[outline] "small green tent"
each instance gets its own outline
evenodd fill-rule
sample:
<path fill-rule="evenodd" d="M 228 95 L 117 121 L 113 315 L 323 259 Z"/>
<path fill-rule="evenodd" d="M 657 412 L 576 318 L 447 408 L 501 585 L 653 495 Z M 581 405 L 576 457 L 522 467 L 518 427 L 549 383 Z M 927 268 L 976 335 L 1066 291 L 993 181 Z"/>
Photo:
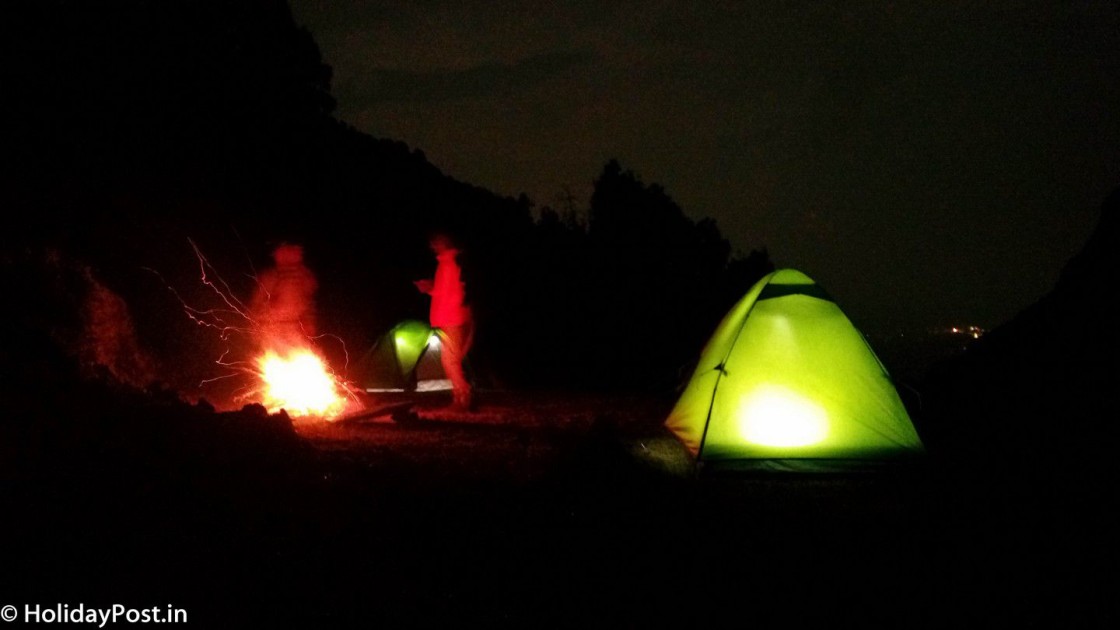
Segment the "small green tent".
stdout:
<path fill-rule="evenodd" d="M 864 338 L 822 288 L 798 270 L 782 269 L 765 276 L 729 311 L 705 347 L 695 371 L 665 424 L 701 462 L 729 464 L 743 468 L 820 470 L 902 458 L 923 452 L 922 444 L 889 375 Z"/>
<path fill-rule="evenodd" d="M 379 338 L 355 366 L 353 373 L 357 385 L 367 391 L 418 390 L 445 389 L 445 378 L 440 362 L 440 345 L 438 337 L 427 323 L 416 320 L 406 320 L 397 324 Z"/>

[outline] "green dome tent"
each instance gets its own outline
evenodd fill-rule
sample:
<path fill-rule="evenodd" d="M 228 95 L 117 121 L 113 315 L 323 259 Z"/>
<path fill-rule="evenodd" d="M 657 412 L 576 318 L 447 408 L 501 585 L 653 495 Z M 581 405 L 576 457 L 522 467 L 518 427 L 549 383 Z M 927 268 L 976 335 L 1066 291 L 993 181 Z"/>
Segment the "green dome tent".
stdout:
<path fill-rule="evenodd" d="M 922 443 L 886 370 L 857 329 L 819 285 L 798 270 L 782 269 L 763 277 L 726 315 L 702 352 L 698 366 L 665 424 L 691 450 L 698 462 L 728 464 L 743 468 L 762 469 L 820 470 L 902 458 L 923 452 Z"/>
<path fill-rule="evenodd" d="M 389 391 L 422 391 L 447 388 L 446 379 L 440 364 L 441 349 L 438 337 L 429 325 L 417 320 L 405 320 L 396 325 L 378 339 L 353 368 L 354 379 L 361 388 L 368 392 Z"/>

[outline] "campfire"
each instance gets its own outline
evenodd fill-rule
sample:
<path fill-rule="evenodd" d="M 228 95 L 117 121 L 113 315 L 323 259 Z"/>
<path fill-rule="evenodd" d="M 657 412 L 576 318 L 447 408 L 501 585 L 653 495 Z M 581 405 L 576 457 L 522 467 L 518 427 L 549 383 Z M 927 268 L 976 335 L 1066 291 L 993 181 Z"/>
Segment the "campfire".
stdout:
<path fill-rule="evenodd" d="M 227 372 L 203 381 L 200 385 L 231 378 L 247 380 L 232 400 L 239 404 L 259 403 L 271 413 L 284 411 L 290 418 L 333 421 L 345 414 L 362 408 L 350 385 L 331 369 L 317 343 L 324 339 L 332 339 L 341 344 L 342 340 L 330 334 L 316 334 L 302 321 L 281 317 L 294 310 L 304 311 L 310 307 L 310 294 L 313 290 L 314 280 L 302 280 L 312 286 L 307 295 L 291 296 L 292 290 L 284 285 L 286 278 L 270 283 L 268 278 L 256 277 L 258 293 L 249 304 L 241 300 L 220 276 L 195 243 L 191 241 L 201 272 L 201 282 L 218 298 L 218 306 L 209 309 L 197 308 L 189 304 L 173 289 L 169 288 L 179 300 L 189 318 L 202 327 L 215 330 L 224 342 L 237 335 L 248 338 L 253 348 L 240 358 L 228 351 L 215 361 Z"/>

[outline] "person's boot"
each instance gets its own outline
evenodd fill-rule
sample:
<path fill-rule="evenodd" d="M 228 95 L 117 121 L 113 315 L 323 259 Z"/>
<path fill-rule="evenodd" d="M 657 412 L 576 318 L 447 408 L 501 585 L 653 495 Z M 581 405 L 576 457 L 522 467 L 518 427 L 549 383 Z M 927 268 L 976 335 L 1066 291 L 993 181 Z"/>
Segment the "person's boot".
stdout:
<path fill-rule="evenodd" d="M 473 394 L 470 390 L 458 390 L 453 392 L 453 403 L 452 407 L 455 411 L 466 412 L 472 412 L 476 410 Z"/>

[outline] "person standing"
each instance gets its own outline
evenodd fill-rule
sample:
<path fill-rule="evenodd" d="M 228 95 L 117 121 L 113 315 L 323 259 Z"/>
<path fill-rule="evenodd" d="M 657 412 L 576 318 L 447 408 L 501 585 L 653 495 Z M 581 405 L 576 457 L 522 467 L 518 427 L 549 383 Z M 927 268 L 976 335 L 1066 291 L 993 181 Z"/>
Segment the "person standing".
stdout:
<path fill-rule="evenodd" d="M 437 232 L 429 238 L 429 245 L 436 258 L 437 265 L 433 279 L 415 280 L 418 290 L 431 296 L 429 321 L 442 343 L 441 360 L 444 371 L 452 384 L 453 408 L 460 410 L 472 410 L 474 406 L 473 389 L 464 371 L 464 362 L 473 342 L 474 323 L 471 309 L 466 300 L 466 289 L 458 259 L 460 250 L 447 233 Z"/>
<path fill-rule="evenodd" d="M 318 285 L 315 277 L 304 263 L 302 246 L 294 243 L 281 243 L 271 252 L 275 265 L 259 274 L 257 289 L 250 307 L 257 324 L 262 346 L 266 349 L 284 351 L 307 346 L 310 339 L 316 335 L 316 318 L 314 298 Z"/>

